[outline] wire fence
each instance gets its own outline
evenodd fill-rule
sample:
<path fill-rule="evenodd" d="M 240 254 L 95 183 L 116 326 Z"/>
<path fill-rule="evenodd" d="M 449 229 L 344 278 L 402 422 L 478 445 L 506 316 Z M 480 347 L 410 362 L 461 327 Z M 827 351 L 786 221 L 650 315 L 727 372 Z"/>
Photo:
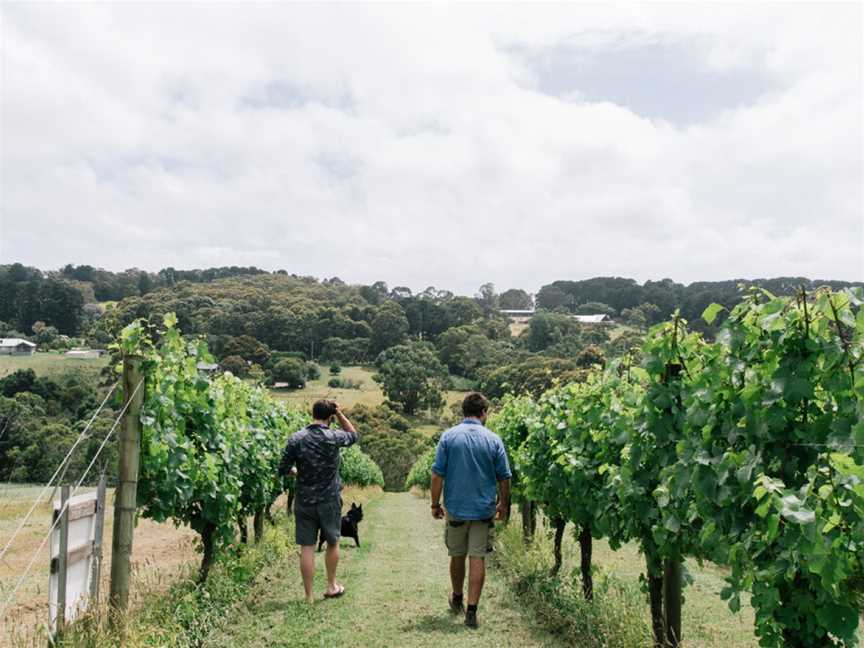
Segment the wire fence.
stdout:
<path fill-rule="evenodd" d="M 131 403 L 144 381 L 141 380 L 127 400 L 110 429 L 103 439 L 97 451 L 73 488 L 69 498 L 59 511 L 39 545 L 32 555 L 19 579 L 0 605 L 0 619 L 4 618 L 14 601 L 16 596 L 21 588 L 28 579 L 31 571 L 41 553 L 50 539 L 53 532 L 59 523 L 72 498 L 78 493 L 87 476 L 116 430 Z M 66 459 L 55 472 L 56 477 Z M 7 550 L 11 543 L 11 539 L 7 545 Z M 35 503 L 30 512 L 35 509 Z"/>

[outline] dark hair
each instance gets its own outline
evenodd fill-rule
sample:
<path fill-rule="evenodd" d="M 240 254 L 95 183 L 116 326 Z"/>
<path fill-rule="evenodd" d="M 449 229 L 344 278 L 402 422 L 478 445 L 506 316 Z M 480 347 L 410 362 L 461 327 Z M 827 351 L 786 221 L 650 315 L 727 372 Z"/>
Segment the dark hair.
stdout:
<path fill-rule="evenodd" d="M 325 421 L 332 417 L 335 413 L 336 409 L 333 402 L 329 400 L 322 400 L 315 401 L 312 410 L 313 419 L 318 420 Z"/>
<path fill-rule="evenodd" d="M 479 417 L 486 413 L 489 407 L 489 401 L 480 392 L 472 392 L 465 397 L 462 404 L 462 411 L 464 416 L 469 417 Z"/>

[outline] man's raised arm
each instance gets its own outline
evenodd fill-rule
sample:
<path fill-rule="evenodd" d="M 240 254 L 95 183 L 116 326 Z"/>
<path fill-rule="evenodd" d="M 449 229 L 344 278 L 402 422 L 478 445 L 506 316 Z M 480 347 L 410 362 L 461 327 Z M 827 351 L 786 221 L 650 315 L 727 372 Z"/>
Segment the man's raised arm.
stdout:
<path fill-rule="evenodd" d="M 335 414 L 339 422 L 340 426 L 344 431 L 357 434 L 357 432 L 353 425 L 344 413 L 341 407 L 338 403 L 334 403 L 335 407 Z"/>

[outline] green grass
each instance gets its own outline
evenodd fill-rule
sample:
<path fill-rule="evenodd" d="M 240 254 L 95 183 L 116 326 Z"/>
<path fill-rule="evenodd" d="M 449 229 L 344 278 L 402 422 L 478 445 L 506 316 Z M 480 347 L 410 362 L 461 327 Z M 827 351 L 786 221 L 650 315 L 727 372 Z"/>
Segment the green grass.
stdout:
<path fill-rule="evenodd" d="M 549 579 L 535 575 L 534 586 L 524 593 L 541 615 L 550 617 L 550 622 L 571 633 L 585 632 L 588 625 L 584 617 L 589 613 L 596 616 L 597 627 L 615 629 L 614 639 L 602 644 L 596 644 L 577 634 L 571 637 L 575 645 L 631 646 L 650 645 L 650 617 L 646 595 L 639 593 L 639 578 L 644 569 L 644 559 L 635 544 L 628 544 L 614 552 L 605 541 L 595 539 L 593 550 L 595 588 L 605 583 L 607 599 L 599 610 L 586 608 L 583 602 L 572 599 L 580 596 L 578 586 L 570 586 L 567 593 L 549 586 Z M 700 567 L 695 561 L 687 560 L 686 567 L 693 579 L 693 584 L 684 588 L 685 601 L 682 611 L 683 646 L 687 648 L 753 648 L 759 645 L 753 631 L 754 612 L 749 603 L 749 595 L 742 594 L 740 612 L 732 613 L 719 594 L 725 583 L 723 579 L 726 569 L 706 562 Z M 504 548 L 504 565 L 514 578 L 517 587 L 526 587 L 520 580 L 520 574 L 531 576 L 531 569 L 540 574 L 547 573 L 552 564 L 552 543 L 549 530 L 540 523 L 534 548 L 527 553 L 522 547 L 520 518 L 516 515 L 511 523 Z M 574 536 L 572 526 L 568 526 L 562 549 L 564 564 L 561 573 L 566 575 L 579 570 L 579 548 Z M 617 625 L 623 611 L 630 611 L 631 627 L 625 629 Z M 569 610 L 571 618 L 568 626 L 558 616 L 563 609 Z M 638 629 L 643 636 L 642 643 L 628 634 Z"/>
<path fill-rule="evenodd" d="M 350 543 L 343 543 L 339 577 L 348 592 L 342 599 L 331 601 L 320 600 L 312 607 L 305 606 L 295 560 L 263 570 L 260 586 L 236 610 L 237 614 L 224 629 L 203 644 L 212 648 L 239 648 L 264 645 L 278 647 L 406 647 L 429 648 L 447 645 L 472 646 L 554 647 L 571 645 L 549 633 L 534 620 L 520 611 L 520 605 L 497 571 L 490 571 L 480 608 L 481 627 L 475 631 L 469 630 L 447 610 L 449 588 L 448 561 L 443 541 L 443 522 L 431 520 L 428 502 L 406 493 L 384 493 L 365 507 L 367 517 L 361 525 L 361 547 L 355 550 Z M 324 591 L 319 561 L 319 579 L 316 583 L 316 592 Z"/>
<path fill-rule="evenodd" d="M 0 379 L 20 369 L 33 369 L 38 376 L 57 376 L 67 373 L 87 374 L 89 377 L 96 378 L 109 361 L 107 357 L 87 360 L 76 358 L 68 358 L 61 352 L 38 352 L 31 356 L 14 356 L 0 355 Z"/>

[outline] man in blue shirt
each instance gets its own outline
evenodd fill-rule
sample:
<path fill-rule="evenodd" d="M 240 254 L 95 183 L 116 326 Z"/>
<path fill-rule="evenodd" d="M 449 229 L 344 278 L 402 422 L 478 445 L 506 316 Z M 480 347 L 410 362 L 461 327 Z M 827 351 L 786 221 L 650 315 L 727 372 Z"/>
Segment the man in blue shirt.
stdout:
<path fill-rule="evenodd" d="M 500 437 L 484 427 L 490 404 L 481 393 L 470 393 L 464 400 L 462 406 L 464 421 L 441 435 L 432 469 L 431 490 L 432 514 L 435 519 L 445 519 L 445 541 L 450 558 L 450 570 L 452 589 L 450 608 L 455 613 L 465 612 L 465 625 L 477 628 L 477 608 L 485 579 L 485 557 L 492 550 L 494 519 L 503 520 L 509 505 L 511 473 L 505 449 Z M 466 555 L 469 563 L 468 607 L 466 612 L 463 603 Z M 444 508 L 440 502 L 443 487 Z"/>

